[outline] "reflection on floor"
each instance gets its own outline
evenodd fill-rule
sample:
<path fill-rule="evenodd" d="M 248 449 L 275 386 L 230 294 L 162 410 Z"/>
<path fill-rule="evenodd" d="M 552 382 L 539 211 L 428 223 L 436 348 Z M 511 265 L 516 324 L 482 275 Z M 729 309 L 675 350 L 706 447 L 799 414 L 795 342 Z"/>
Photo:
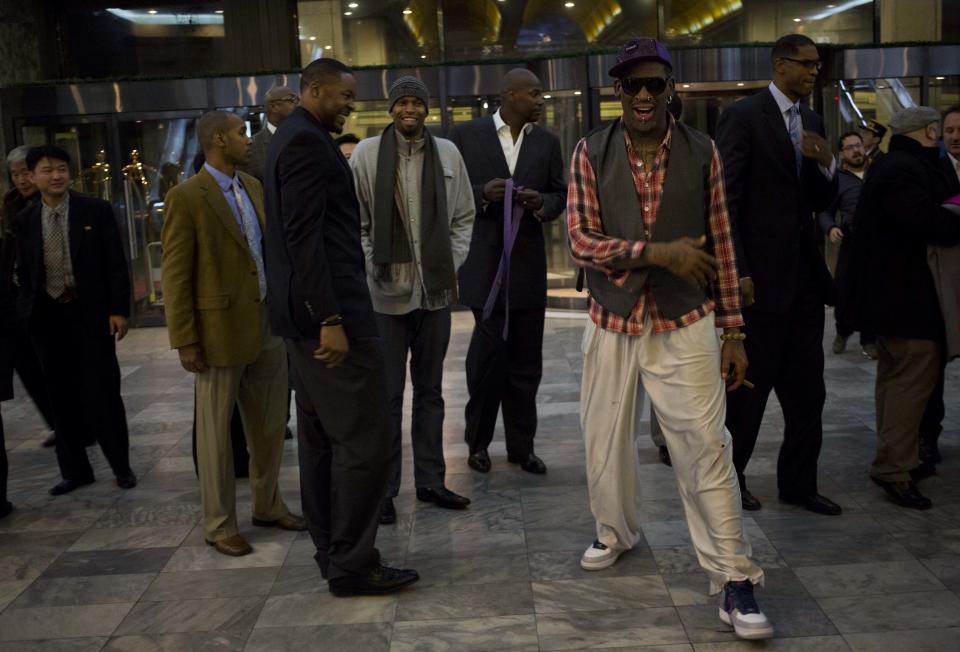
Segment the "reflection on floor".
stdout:
<path fill-rule="evenodd" d="M 45 435 L 30 403 L 21 399 L 3 404 L 16 513 L 0 522 L 0 650 L 565 650 L 595 648 L 725 651 L 759 649 L 739 643 L 721 622 L 689 543 L 671 469 L 661 465 L 647 437 L 641 437 L 644 541 L 610 570 L 589 574 L 578 569 L 578 556 L 594 537 L 585 484 L 578 414 L 581 321 L 548 319 L 537 451 L 550 467 L 546 477 L 534 477 L 507 463 L 500 432 L 492 451 L 494 470 L 484 477 L 467 469 L 462 434 L 465 393 L 463 367 L 471 322 L 468 314 L 456 314 L 444 388 L 448 410 L 445 431 L 449 487 L 474 499 L 468 512 L 450 513 L 416 502 L 407 472 L 396 525 L 382 528 L 378 542 L 387 561 L 418 568 L 423 581 L 397 596 L 336 600 L 328 594 L 313 562 L 309 538 L 249 526 L 249 490 L 243 483 L 238 491 L 241 525 L 257 552 L 241 559 L 220 556 L 202 542 L 197 487 L 190 456 L 191 380 L 168 349 L 163 329 L 134 330 L 120 347 L 134 468 L 142 481 L 133 492 L 116 489 L 100 453 L 93 450 L 99 482 L 65 497 L 50 498 L 45 491 L 58 480 L 53 453 L 38 446 Z M 827 355 L 826 435 L 821 466 L 821 491 L 844 506 L 842 518 L 820 517 L 777 502 L 773 476 L 782 417 L 773 401 L 750 472 L 751 488 L 765 507 L 746 518 L 755 552 L 767 571 L 767 587 L 758 597 L 779 631 L 776 650 L 960 650 L 960 453 L 959 366 L 950 367 L 947 388 L 948 404 L 940 475 L 921 484 L 936 506 L 924 514 L 892 507 L 866 477 L 875 439 L 872 402 L 874 367 L 852 342 L 844 356 Z M 287 442 L 281 481 L 289 505 L 299 506 L 294 442 Z"/>

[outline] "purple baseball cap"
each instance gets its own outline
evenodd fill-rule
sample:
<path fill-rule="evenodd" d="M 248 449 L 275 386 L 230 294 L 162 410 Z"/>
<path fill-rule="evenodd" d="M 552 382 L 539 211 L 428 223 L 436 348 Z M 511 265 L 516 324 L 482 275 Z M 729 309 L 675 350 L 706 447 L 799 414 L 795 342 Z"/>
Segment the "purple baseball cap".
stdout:
<path fill-rule="evenodd" d="M 664 64 L 672 71 L 673 65 L 670 55 L 665 46 L 655 39 L 646 37 L 635 37 L 626 42 L 618 51 L 616 63 L 609 71 L 610 77 L 620 78 L 625 70 L 633 64 L 639 61 L 651 60 L 658 61 Z"/>

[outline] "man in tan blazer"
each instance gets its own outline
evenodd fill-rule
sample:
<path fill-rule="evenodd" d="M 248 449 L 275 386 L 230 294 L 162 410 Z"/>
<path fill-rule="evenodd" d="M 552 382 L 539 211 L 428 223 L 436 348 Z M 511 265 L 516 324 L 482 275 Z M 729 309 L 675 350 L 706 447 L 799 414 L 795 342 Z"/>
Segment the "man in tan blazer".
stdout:
<path fill-rule="evenodd" d="M 235 510 L 235 485 L 230 438 L 230 421 L 234 403 L 239 406 L 250 454 L 249 473 L 253 504 L 253 525 L 306 530 L 303 518 L 290 512 L 281 499 L 278 482 L 286 418 L 287 362 L 283 340 L 270 334 L 265 303 L 266 291 L 262 236 L 264 224 L 262 187 L 256 179 L 235 169 L 249 158 L 250 144 L 243 121 L 235 114 L 214 110 L 201 117 L 197 131 L 207 161 L 198 174 L 168 192 L 163 230 L 162 278 L 169 337 L 185 369 L 196 374 L 197 449 L 206 542 L 224 554 L 238 556 L 250 553 L 252 549 L 239 532 Z"/>

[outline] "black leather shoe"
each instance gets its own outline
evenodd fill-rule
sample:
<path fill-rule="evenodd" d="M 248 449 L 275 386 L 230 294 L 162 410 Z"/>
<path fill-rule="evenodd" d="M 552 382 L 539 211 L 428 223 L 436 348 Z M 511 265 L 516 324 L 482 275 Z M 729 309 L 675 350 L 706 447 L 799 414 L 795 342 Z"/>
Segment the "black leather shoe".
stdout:
<path fill-rule="evenodd" d="M 813 494 L 815 495 L 795 498 L 781 495 L 780 500 L 785 503 L 802 506 L 809 511 L 824 515 L 836 516 L 842 514 L 842 508 L 831 500 L 819 494 Z"/>
<path fill-rule="evenodd" d="M 917 467 L 909 471 L 911 478 L 915 483 L 923 479 L 936 475 L 936 468 L 932 463 L 921 460 Z"/>
<path fill-rule="evenodd" d="M 3 502 L 5 503 L 0 503 L 0 519 L 10 514 L 13 510 L 13 505 L 8 501 Z"/>
<path fill-rule="evenodd" d="M 78 480 L 70 479 L 65 479 L 50 489 L 49 494 L 53 496 L 63 495 L 64 494 L 69 493 L 80 487 L 92 484 L 95 480 L 92 478 Z"/>
<path fill-rule="evenodd" d="M 872 480 L 886 492 L 891 501 L 898 505 L 909 508 L 920 510 L 926 510 L 932 508 L 932 502 L 918 491 L 913 481 L 890 482 L 871 477 Z"/>
<path fill-rule="evenodd" d="M 421 501 L 433 503 L 442 508 L 460 510 L 465 509 L 471 503 L 470 499 L 459 495 L 442 486 L 437 488 L 418 488 L 416 491 L 417 499 Z"/>
<path fill-rule="evenodd" d="M 392 497 L 388 497 L 383 500 L 382 510 L 379 519 L 379 523 L 383 525 L 389 525 L 396 522 L 397 516 Z"/>
<path fill-rule="evenodd" d="M 741 488 L 741 501 L 743 510 L 750 511 L 759 511 L 762 507 L 761 502 L 757 499 L 745 488 Z"/>
<path fill-rule="evenodd" d="M 470 455 L 468 459 L 468 465 L 473 469 L 482 473 L 486 473 L 490 471 L 491 467 L 491 462 L 488 454 L 486 450 L 481 450 Z"/>
<path fill-rule="evenodd" d="M 661 462 L 667 466 L 672 466 L 672 462 L 670 456 L 668 448 L 664 445 L 665 446 L 659 446 L 659 458 Z"/>
<path fill-rule="evenodd" d="M 508 462 L 515 464 L 520 464 L 522 470 L 535 474 L 546 474 L 547 468 L 542 460 L 532 452 L 525 456 L 512 456 L 508 455 Z"/>
<path fill-rule="evenodd" d="M 116 477 L 116 483 L 119 488 L 124 489 L 131 489 L 137 486 L 137 478 L 132 470 L 125 474 Z"/>
<path fill-rule="evenodd" d="M 919 445 L 919 458 L 921 462 L 926 462 L 934 465 L 942 462 L 942 458 L 937 441 L 928 441 L 921 438 Z"/>
<path fill-rule="evenodd" d="M 333 578 L 328 581 L 328 586 L 330 593 L 337 597 L 341 597 L 382 594 L 392 592 L 417 581 L 420 577 L 414 569 L 396 569 L 380 565 L 370 574 L 363 576 L 350 576 Z"/>

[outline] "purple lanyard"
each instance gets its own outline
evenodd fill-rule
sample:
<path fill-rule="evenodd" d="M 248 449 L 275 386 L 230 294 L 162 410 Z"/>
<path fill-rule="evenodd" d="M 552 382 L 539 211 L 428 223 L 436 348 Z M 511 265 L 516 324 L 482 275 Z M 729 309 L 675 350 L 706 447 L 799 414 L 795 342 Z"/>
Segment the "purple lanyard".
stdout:
<path fill-rule="evenodd" d="M 504 245 L 496 275 L 483 309 L 483 320 L 489 319 L 493 311 L 500 288 L 504 286 L 504 299 L 505 321 L 502 334 L 503 340 L 507 339 L 509 327 L 509 296 L 510 260 L 524 211 L 522 204 L 514 196 L 514 179 L 507 179 L 504 196 L 503 227 L 503 237 Z"/>

